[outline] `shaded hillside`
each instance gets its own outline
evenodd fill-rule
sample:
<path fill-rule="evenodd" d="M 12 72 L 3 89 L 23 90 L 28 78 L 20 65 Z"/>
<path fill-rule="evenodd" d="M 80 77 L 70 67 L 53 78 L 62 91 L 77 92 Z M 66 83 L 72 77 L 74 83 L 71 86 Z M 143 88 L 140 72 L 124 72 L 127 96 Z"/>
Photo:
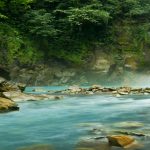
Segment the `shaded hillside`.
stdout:
<path fill-rule="evenodd" d="M 146 76 L 149 76 L 150 56 L 150 0 L 104 0 L 106 1 L 100 0 L 72 0 L 68 1 L 64 0 L 45 0 L 41 1 L 37 0 L 4 0 L 0 2 L 0 72 L 2 77 L 18 82 L 22 82 L 31 85 L 55 85 L 78 84 L 84 85 L 95 84 L 121 84 L 126 85 L 130 84 L 136 74 L 143 71 Z"/>
<path fill-rule="evenodd" d="M 96 48 L 97 49 L 102 50 L 109 49 L 110 53 L 119 53 L 120 55 L 125 52 L 137 53 L 137 54 L 141 59 L 143 65 L 143 52 L 148 52 L 150 48 L 150 37 L 149 33 L 150 27 L 149 23 L 150 17 L 150 0 L 104 0 L 72 0 L 68 1 L 64 0 L 45 0 L 41 1 L 37 0 L 4 0 L 0 2 L 0 20 L 1 18 L 0 27 L 0 56 L 1 64 L 10 65 L 8 64 L 27 65 L 31 65 L 39 63 L 48 63 L 49 58 L 50 59 L 58 60 L 77 65 L 81 65 L 90 60 Z"/>

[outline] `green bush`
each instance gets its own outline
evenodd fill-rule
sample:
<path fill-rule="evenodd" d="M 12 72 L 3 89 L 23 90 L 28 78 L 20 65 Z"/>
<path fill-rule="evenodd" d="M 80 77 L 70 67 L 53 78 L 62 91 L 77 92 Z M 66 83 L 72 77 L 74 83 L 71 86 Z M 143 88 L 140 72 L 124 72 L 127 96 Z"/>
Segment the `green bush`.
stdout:
<path fill-rule="evenodd" d="M 33 45 L 28 39 L 22 37 L 17 30 L 13 28 L 6 24 L 2 24 L 1 22 L 0 27 L 0 55 L 1 63 L 5 64 L 9 64 L 8 65 L 13 63 L 16 61 L 20 63 L 26 64 L 24 63 L 30 63 L 30 64 L 34 63 L 40 59 L 41 59 L 41 55 Z"/>

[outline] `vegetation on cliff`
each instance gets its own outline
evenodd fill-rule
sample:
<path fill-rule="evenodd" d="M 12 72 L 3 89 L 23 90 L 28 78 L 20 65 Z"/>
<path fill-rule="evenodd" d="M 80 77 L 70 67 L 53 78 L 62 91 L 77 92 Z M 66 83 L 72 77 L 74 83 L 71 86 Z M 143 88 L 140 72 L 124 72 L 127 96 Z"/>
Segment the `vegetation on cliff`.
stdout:
<path fill-rule="evenodd" d="M 109 50 L 122 52 L 127 51 L 134 52 L 140 54 L 144 52 L 144 50 L 150 48 L 150 22 L 149 24 L 150 16 L 150 0 L 74 0 L 33 0 L 0 0 L 0 60 L 1 64 L 32 64 L 40 62 L 46 62 L 51 58 L 64 60 L 68 62 L 72 62 L 76 64 L 80 64 L 84 62 L 92 52 L 92 51 L 98 47 L 102 49 L 109 46 Z"/>

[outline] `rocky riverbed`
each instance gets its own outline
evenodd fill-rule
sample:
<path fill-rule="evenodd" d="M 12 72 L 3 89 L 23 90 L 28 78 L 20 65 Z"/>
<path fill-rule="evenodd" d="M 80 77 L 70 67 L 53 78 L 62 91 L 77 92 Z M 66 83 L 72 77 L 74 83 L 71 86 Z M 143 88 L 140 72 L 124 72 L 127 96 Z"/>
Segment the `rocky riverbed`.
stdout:
<path fill-rule="evenodd" d="M 82 88 L 78 86 L 69 86 L 71 87 L 64 89 L 66 90 L 54 91 L 42 91 L 42 90 L 38 88 L 34 88 L 32 91 L 32 93 L 23 93 L 23 92 L 25 89 L 26 85 L 24 84 L 19 83 L 15 83 L 8 81 L 5 79 L 1 77 L 0 80 L 0 99 L 1 97 L 0 105 L 1 103 L 0 108 L 1 112 L 6 111 L 18 110 L 19 108 L 16 103 L 16 102 L 23 101 L 28 101 L 47 100 L 58 100 L 63 98 L 62 94 L 63 95 L 84 95 L 103 94 L 110 94 L 118 97 L 122 95 L 149 95 L 150 93 L 150 88 L 141 88 L 123 87 L 119 87 L 115 88 L 111 87 L 103 87 L 99 85 L 94 85 L 90 87 L 86 88 Z M 36 92 L 40 92 L 43 94 L 36 94 Z M 7 104 L 5 105 L 5 100 Z"/>
<path fill-rule="evenodd" d="M 146 95 L 150 94 L 150 88 L 140 88 L 124 87 L 119 87 L 115 88 L 111 87 L 112 88 L 108 87 L 103 87 L 99 85 L 94 85 L 88 88 L 82 88 L 78 86 L 70 86 L 68 89 L 60 91 L 56 91 L 55 93 L 62 94 L 70 95 L 74 95 L 78 94 L 85 95 L 102 94 L 111 94 L 115 96 L 128 95 L 144 95 L 142 94 Z"/>
<path fill-rule="evenodd" d="M 19 106 L 18 106 L 17 102 L 24 101 L 29 101 L 46 100 L 58 100 L 63 98 L 63 96 L 52 95 L 44 94 L 27 94 L 23 93 L 24 90 L 26 86 L 25 84 L 17 83 L 13 83 L 1 77 L 0 78 L 0 112 L 5 112 L 19 110 Z"/>

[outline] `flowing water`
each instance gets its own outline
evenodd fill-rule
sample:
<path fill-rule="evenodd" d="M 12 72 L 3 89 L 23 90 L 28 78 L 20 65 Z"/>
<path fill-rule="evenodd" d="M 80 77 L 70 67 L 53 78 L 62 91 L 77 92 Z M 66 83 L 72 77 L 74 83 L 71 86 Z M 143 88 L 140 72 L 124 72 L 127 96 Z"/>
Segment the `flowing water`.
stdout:
<path fill-rule="evenodd" d="M 91 96 L 76 96 L 66 97 L 62 100 L 58 101 L 39 101 L 21 102 L 19 103 L 20 111 L 12 112 L 8 113 L 0 114 L 0 150 L 16 150 L 20 148 L 20 147 L 39 144 L 51 144 L 57 150 L 74 150 L 77 144 L 80 140 L 89 137 L 98 136 L 102 133 L 95 133 L 89 132 L 94 128 L 102 128 L 107 134 L 111 134 L 112 130 L 122 130 L 124 129 L 115 126 L 115 124 L 120 124 L 118 123 L 127 121 L 138 122 L 144 125 L 134 129 L 131 129 L 135 132 L 142 132 L 148 134 L 150 133 L 150 96 L 132 96 L 115 97 L 108 95 L 93 95 Z M 137 149 L 145 150 L 149 150 L 150 144 L 150 137 L 141 137 L 137 139 L 143 146 Z M 129 127 L 127 130 L 131 130 Z"/>

